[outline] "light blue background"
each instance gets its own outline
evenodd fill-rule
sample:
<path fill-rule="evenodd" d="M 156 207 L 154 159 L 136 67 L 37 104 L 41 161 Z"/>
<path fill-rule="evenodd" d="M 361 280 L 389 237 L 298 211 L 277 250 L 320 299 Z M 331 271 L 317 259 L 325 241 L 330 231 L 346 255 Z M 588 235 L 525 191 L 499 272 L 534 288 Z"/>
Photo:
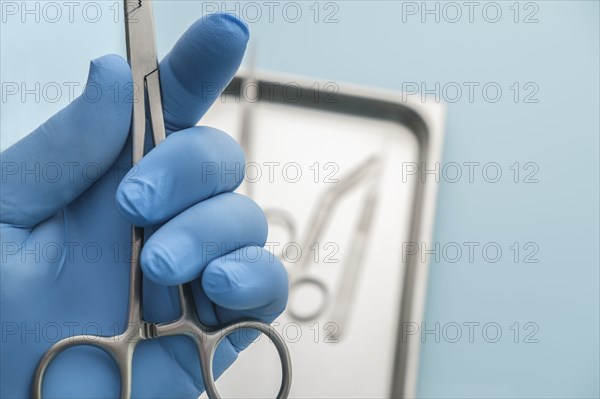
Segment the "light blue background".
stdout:
<path fill-rule="evenodd" d="M 250 24 L 254 42 L 258 44 L 257 67 L 326 79 L 400 90 L 404 82 L 427 82 L 429 87 L 450 82 L 497 82 L 504 89 L 500 102 L 487 103 L 478 91 L 472 104 L 465 97 L 449 107 L 444 155 L 444 162 L 498 162 L 504 174 L 500 182 L 492 185 L 476 174 L 474 183 L 468 183 L 465 175 L 459 183 L 443 182 L 440 188 L 434 240 L 441 243 L 474 241 L 499 243 L 504 251 L 499 263 L 487 263 L 476 251 L 476 262 L 432 262 L 426 316 L 429 329 L 436 323 L 497 322 L 503 329 L 503 338 L 496 344 L 487 343 L 477 329 L 474 342 L 436 343 L 430 334 L 423 346 L 418 391 L 420 397 L 599 397 L 599 106 L 599 6 L 597 1 L 538 1 L 537 24 L 514 23 L 511 2 L 500 2 L 503 15 L 498 24 L 484 21 L 479 6 L 474 14 L 475 22 L 469 23 L 465 14 L 458 23 L 434 22 L 431 15 L 424 24 L 418 15 L 402 20 L 402 2 L 341 1 L 335 24 L 313 23 L 312 2 L 299 2 L 305 16 L 296 25 L 285 21 L 278 11 L 272 24 L 264 14 L 259 22 Z M 111 13 L 120 1 L 99 2 L 104 14 L 97 24 L 86 23 L 77 11 L 74 22 L 35 23 L 30 15 L 24 25 L 18 17 L 5 15 L 1 30 L 1 82 L 85 82 L 88 60 L 109 52 L 124 54 L 122 22 L 114 21 Z M 66 94 L 56 104 L 11 98 L 2 101 L 1 120 L 3 149 L 37 126 L 68 101 Z M 202 3 L 190 1 L 161 1 L 156 4 L 159 53 L 164 54 L 186 27 L 202 13 Z M 514 242 L 535 242 L 539 246 L 538 263 L 515 263 L 508 248 Z M 539 86 L 538 103 L 514 103 L 509 87 L 515 82 L 534 82 Z M 510 167 L 514 162 L 539 164 L 538 184 L 513 183 Z M 510 325 L 520 322 L 522 342 L 525 321 L 538 324 L 537 343 L 514 343 Z M 526 11 L 522 2 L 520 20 Z"/>

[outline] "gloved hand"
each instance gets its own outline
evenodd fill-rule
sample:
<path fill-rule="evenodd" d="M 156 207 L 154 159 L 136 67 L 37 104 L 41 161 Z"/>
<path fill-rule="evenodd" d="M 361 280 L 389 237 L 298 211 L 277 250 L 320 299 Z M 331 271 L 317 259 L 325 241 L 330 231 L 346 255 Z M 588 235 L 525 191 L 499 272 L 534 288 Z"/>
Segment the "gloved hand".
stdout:
<path fill-rule="evenodd" d="M 150 153 L 124 178 L 130 163 L 131 74 L 127 62 L 114 54 L 92 61 L 85 94 L 2 154 L 1 225 L 1 398 L 29 397 L 32 376 L 42 354 L 55 342 L 64 337 L 83 333 L 112 336 L 125 330 L 128 295 L 131 224 L 155 228 L 142 253 L 144 319 L 155 322 L 174 321 L 180 314 L 175 284 L 192 281 L 200 319 L 209 326 L 249 318 L 270 322 L 282 312 L 287 300 L 287 274 L 277 258 L 262 249 L 268 232 L 265 217 L 253 200 L 231 192 L 241 183 L 244 160 L 242 150 L 232 138 L 214 128 L 193 126 L 215 100 L 239 67 L 249 35 L 246 25 L 232 16 L 215 15 L 193 24 L 161 63 L 161 77 L 165 122 L 170 136 Z M 185 336 L 143 341 L 134 356 L 133 397 L 196 397 L 204 390 L 196 347 Z M 64 352 L 53 361 L 46 375 L 43 394 L 48 398 L 118 397 L 120 384 L 118 369 L 106 354 L 92 347 L 75 347 Z M 215 375 L 221 374 L 250 342 L 243 333 L 222 342 L 214 362 Z"/>

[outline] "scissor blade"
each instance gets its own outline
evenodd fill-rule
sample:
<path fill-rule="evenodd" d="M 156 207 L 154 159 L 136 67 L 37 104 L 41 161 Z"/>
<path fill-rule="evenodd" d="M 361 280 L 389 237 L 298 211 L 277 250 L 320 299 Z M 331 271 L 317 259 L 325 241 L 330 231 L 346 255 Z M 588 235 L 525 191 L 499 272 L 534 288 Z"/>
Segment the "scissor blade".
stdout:
<path fill-rule="evenodd" d="M 132 136 L 132 160 L 135 165 L 144 155 L 144 150 L 146 127 L 146 93 L 149 106 L 150 118 L 154 139 L 154 144 L 158 145 L 165 137 L 165 130 L 163 118 L 157 55 L 154 27 L 152 5 L 150 0 L 124 0 L 125 12 L 126 39 L 128 60 L 131 68 L 134 86 L 134 96 L 132 126 L 131 132 Z"/>
<path fill-rule="evenodd" d="M 134 79 L 138 76 L 146 76 L 158 68 L 157 54 L 152 7 L 151 0 L 124 0 L 127 52 L 128 60 L 131 67 Z"/>

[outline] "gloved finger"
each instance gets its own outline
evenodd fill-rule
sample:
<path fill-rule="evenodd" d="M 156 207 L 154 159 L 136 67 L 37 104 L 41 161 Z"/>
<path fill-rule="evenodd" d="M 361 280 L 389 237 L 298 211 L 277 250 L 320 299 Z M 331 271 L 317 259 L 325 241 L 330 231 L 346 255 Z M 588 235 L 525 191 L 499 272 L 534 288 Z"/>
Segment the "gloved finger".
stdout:
<path fill-rule="evenodd" d="M 267 222 L 261 209 L 250 198 L 234 193 L 225 193 L 210 198 L 193 206 L 172 219 L 156 231 L 148 240 L 141 253 L 141 266 L 146 277 L 160 285 L 175 285 L 191 281 L 199 277 L 207 263 L 225 254 L 240 248 L 251 245 L 263 246 L 267 236 Z"/>
<path fill-rule="evenodd" d="M 257 318 L 270 321 L 284 310 L 288 295 L 288 280 L 285 268 L 276 256 L 263 248 L 258 246 L 246 246 L 209 262 L 201 277 L 202 286 L 209 299 L 219 306 L 235 312 L 242 311 L 250 311 L 246 315 L 252 315 Z M 234 320 L 219 320 L 224 323 Z"/>
<path fill-rule="evenodd" d="M 241 63 L 249 37 L 248 28 L 244 22 L 232 15 L 217 13 L 203 18 L 194 23 L 177 42 L 171 51 L 160 63 L 160 69 L 165 125 L 168 131 L 178 131 L 195 125 L 230 82 L 235 74 Z"/>
<path fill-rule="evenodd" d="M 210 127 L 193 127 L 171 135 L 159 146 L 147 154 L 121 182 L 116 194 L 116 203 L 123 216 L 133 224 L 144 227 L 163 223 L 196 203 L 221 193 L 235 190 L 242 182 L 244 170 L 244 155 L 240 146 L 226 133 Z"/>
<path fill-rule="evenodd" d="M 220 324 L 226 324 L 237 321 L 250 319 L 270 323 L 284 311 L 288 297 L 288 277 L 284 267 L 276 256 L 262 248 L 257 246 L 248 246 L 211 261 L 206 267 L 201 278 L 203 290 L 208 298 L 215 304 L 216 315 Z M 228 335 L 228 339 L 238 352 L 244 349 L 260 334 L 255 330 L 240 330 Z"/>
<path fill-rule="evenodd" d="M 131 116 L 131 105 L 126 103 L 131 94 L 131 74 L 127 62 L 119 56 L 109 55 L 91 61 L 88 79 L 84 93 L 30 134 L 5 151 L 0 156 L 2 171 L 2 194 L 0 198 L 0 222 L 27 228 L 32 227 L 46 219 L 71 202 L 103 175 L 116 160 L 127 138 Z M 116 86 L 121 90 L 115 91 Z"/>
<path fill-rule="evenodd" d="M 181 313 L 178 288 L 177 286 L 167 286 L 158 284 L 144 276 L 143 291 L 143 295 L 144 317 L 146 321 L 157 323 L 164 323 L 172 321 L 178 318 Z M 196 307 L 199 319 L 206 325 L 218 325 L 219 323 L 213 302 L 209 299 L 201 288 L 199 280 L 193 280 L 191 284 L 193 288 Z"/>

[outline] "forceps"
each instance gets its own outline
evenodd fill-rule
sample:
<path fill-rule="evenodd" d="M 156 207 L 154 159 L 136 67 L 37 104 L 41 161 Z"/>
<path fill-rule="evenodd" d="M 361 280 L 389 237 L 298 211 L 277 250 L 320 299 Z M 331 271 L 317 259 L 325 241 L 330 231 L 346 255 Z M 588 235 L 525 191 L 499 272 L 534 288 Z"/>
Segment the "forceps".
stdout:
<path fill-rule="evenodd" d="M 48 366 L 57 355 L 68 348 L 83 345 L 94 346 L 106 352 L 115 362 L 120 370 L 121 386 L 120 398 L 130 398 L 132 388 L 132 367 L 133 355 L 137 344 L 144 340 L 168 336 L 183 335 L 192 339 L 197 346 L 204 385 L 209 398 L 220 398 L 216 388 L 212 369 L 213 357 L 220 342 L 232 332 L 242 329 L 253 329 L 264 333 L 274 344 L 280 357 L 282 369 L 282 381 L 277 397 L 284 398 L 288 396 L 291 384 L 291 363 L 289 353 L 283 338 L 268 324 L 257 321 L 245 321 L 218 328 L 211 328 L 202 324 L 198 318 L 191 285 L 187 283 L 178 287 L 181 315 L 176 321 L 157 324 L 143 320 L 141 295 L 142 287 L 142 275 L 139 263 L 139 255 L 143 246 L 144 232 L 140 227 L 132 226 L 132 244 L 130 270 L 129 300 L 126 330 L 121 335 L 107 336 L 80 335 L 62 339 L 49 348 L 40 361 L 33 377 L 32 394 L 33 398 L 41 398 L 44 374 Z M 125 0 L 125 16 L 128 60 L 131 66 L 134 88 L 133 114 L 131 127 L 132 143 L 132 161 L 134 165 L 143 158 L 146 130 L 146 104 L 150 114 L 150 123 L 152 127 L 154 145 L 158 145 L 166 136 L 163 118 L 158 65 L 151 2 L 147 0 Z"/>

